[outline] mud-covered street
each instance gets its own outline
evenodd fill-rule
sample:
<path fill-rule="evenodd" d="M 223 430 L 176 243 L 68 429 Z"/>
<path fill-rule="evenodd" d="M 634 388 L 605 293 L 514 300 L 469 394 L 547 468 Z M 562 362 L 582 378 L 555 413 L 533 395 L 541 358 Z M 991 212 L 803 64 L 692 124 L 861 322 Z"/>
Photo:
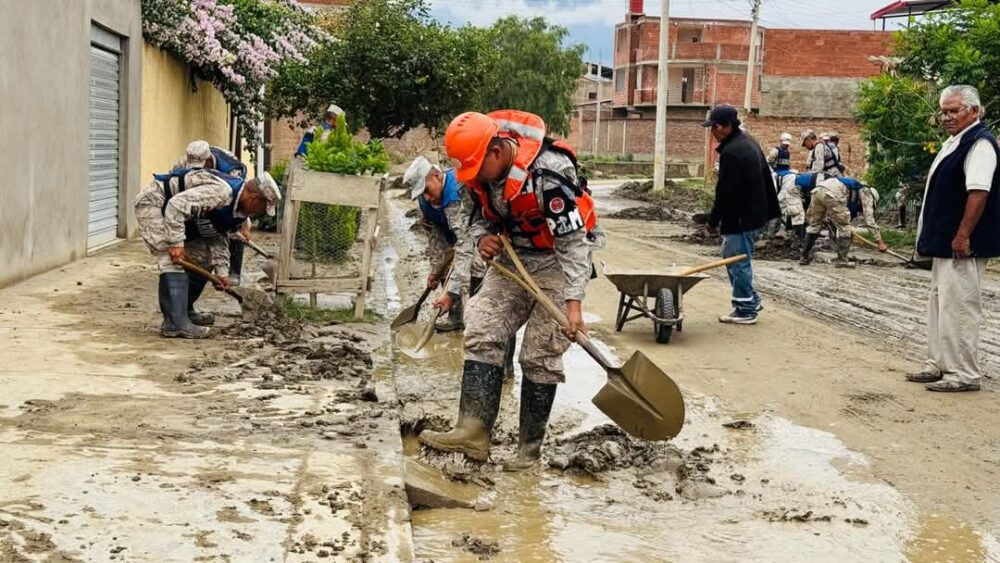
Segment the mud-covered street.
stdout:
<path fill-rule="evenodd" d="M 212 291 L 205 306 L 220 315 L 214 339 L 170 342 L 159 338 L 154 265 L 139 244 L 129 242 L 0 291 L 1 376 L 5 390 L 0 401 L 0 561 L 744 561 L 1000 561 L 1000 414 L 995 377 L 978 393 L 940 396 L 901 379 L 922 358 L 927 275 L 854 250 L 877 263 L 838 271 L 822 259 L 806 269 L 791 261 L 754 261 L 766 308 L 757 327 L 722 326 L 715 319 L 729 309 L 729 286 L 723 271 L 715 271 L 684 298 L 685 323 L 668 344 L 656 344 L 650 322 L 641 318 L 614 332 L 618 292 L 605 277 L 591 282 L 585 304 L 587 325 L 601 347 L 622 359 L 639 349 L 674 377 L 687 399 L 687 424 L 677 440 L 654 444 L 627 437 L 590 403 L 605 374 L 576 346 L 566 355 L 567 383 L 558 390 L 541 469 L 518 475 L 500 470 L 516 444 L 519 373 L 506 385 L 491 461 L 483 466 L 423 450 L 414 438 L 422 429 L 447 429 L 456 413 L 463 356 L 460 334 L 437 335 L 417 358 L 402 352 L 400 345 L 412 332 L 389 333 L 388 321 L 419 294 L 427 272 L 424 236 L 413 226 L 412 201 L 388 190 L 377 257 L 371 323 L 311 323 L 264 310 L 240 316 L 237 305 Z M 690 236 L 694 227 L 683 213 L 655 211 L 644 220 L 603 218 L 610 245 L 597 255 L 608 271 L 665 271 L 710 260 L 719 250 Z M 991 276 L 985 301 L 989 310 L 981 358 L 988 374 L 996 374 L 1000 280 Z M 613 197 L 610 183 L 594 183 L 601 215 L 643 205 Z M 245 265 L 258 278 L 256 257 Z"/>

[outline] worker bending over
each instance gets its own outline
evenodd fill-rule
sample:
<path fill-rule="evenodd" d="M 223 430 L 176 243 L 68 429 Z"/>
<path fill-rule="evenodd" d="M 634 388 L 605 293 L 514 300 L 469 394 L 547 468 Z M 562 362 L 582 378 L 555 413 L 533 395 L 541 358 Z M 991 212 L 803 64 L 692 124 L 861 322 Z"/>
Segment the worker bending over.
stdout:
<path fill-rule="evenodd" d="M 882 240 L 880 230 L 874 218 L 875 208 L 878 196 L 875 190 L 852 178 L 830 178 L 818 183 L 812 193 L 812 199 L 808 212 L 808 224 L 806 238 L 802 247 L 801 265 L 809 265 L 813 259 L 812 250 L 824 224 L 832 225 L 831 236 L 836 239 L 837 257 L 834 263 L 837 268 L 852 268 L 856 266 L 848 257 L 852 240 L 851 219 L 858 216 L 863 217 L 863 225 L 875 238 L 880 252 L 885 252 L 888 248 Z"/>

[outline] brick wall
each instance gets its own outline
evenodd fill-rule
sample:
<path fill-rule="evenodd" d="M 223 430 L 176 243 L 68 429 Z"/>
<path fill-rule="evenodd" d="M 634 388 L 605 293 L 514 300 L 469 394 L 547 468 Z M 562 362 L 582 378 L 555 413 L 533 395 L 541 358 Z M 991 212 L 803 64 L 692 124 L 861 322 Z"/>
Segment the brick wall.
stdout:
<path fill-rule="evenodd" d="M 766 29 L 764 33 L 764 74 L 779 76 L 867 77 L 880 73 L 880 66 L 867 60 L 868 56 L 887 55 L 893 53 L 893 36 L 892 32 L 771 29 Z"/>
<path fill-rule="evenodd" d="M 765 152 L 777 145 L 781 133 L 788 132 L 794 137 L 791 147 L 793 166 L 801 170 L 806 166 L 807 151 L 799 141 L 801 132 L 806 129 L 813 129 L 817 134 L 824 131 L 838 133 L 840 137 L 840 146 L 842 161 L 848 168 L 848 173 L 852 175 L 860 175 L 866 164 L 866 145 L 861 141 L 859 124 L 851 119 L 818 119 L 766 117 L 750 117 L 744 125 L 760 143 Z"/>
<path fill-rule="evenodd" d="M 437 146 L 437 141 L 427 128 L 417 128 L 409 131 L 398 139 L 383 139 L 383 145 L 393 162 L 403 162 L 432 149 Z M 271 121 L 271 164 L 290 159 L 300 143 L 304 129 L 289 126 L 294 122 L 283 119 Z M 366 141 L 370 138 L 365 131 L 361 131 L 356 136 L 359 140 Z"/>

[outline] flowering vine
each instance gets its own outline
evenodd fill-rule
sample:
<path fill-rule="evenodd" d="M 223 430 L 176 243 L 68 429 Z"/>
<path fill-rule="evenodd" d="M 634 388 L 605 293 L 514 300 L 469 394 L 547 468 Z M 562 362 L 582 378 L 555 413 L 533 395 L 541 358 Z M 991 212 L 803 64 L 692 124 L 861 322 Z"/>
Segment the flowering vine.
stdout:
<path fill-rule="evenodd" d="M 143 35 L 147 41 L 173 54 L 191 66 L 198 77 L 212 82 L 231 106 L 252 153 L 262 140 L 258 126 L 264 117 L 264 87 L 289 63 L 308 64 L 308 54 L 321 42 L 328 40 L 326 34 L 313 25 L 312 17 L 294 0 L 142 0 Z"/>

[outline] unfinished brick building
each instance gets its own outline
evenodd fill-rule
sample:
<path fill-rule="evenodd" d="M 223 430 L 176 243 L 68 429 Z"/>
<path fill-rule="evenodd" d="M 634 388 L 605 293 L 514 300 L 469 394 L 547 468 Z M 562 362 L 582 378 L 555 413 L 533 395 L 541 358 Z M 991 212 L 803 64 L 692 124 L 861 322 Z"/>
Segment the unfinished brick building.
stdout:
<path fill-rule="evenodd" d="M 863 165 L 864 151 L 851 113 L 860 81 L 880 72 L 881 66 L 868 58 L 892 53 L 892 34 L 883 32 L 759 28 L 753 83 L 751 91 L 752 113 L 746 126 L 766 147 L 775 143 L 782 130 L 797 136 L 805 127 L 840 132 L 845 162 L 856 169 Z M 743 107 L 750 42 L 751 21 L 670 18 L 669 37 L 667 160 L 679 162 L 703 162 L 708 151 L 707 134 L 699 125 L 709 108 L 720 103 Z M 584 151 L 610 155 L 617 154 L 651 158 L 653 152 L 657 82 L 660 18 L 643 14 L 643 1 L 631 0 L 625 21 L 616 26 L 612 93 L 603 103 L 599 122 L 594 103 L 578 108 L 569 140 Z M 804 161 L 804 150 L 792 154 Z"/>

